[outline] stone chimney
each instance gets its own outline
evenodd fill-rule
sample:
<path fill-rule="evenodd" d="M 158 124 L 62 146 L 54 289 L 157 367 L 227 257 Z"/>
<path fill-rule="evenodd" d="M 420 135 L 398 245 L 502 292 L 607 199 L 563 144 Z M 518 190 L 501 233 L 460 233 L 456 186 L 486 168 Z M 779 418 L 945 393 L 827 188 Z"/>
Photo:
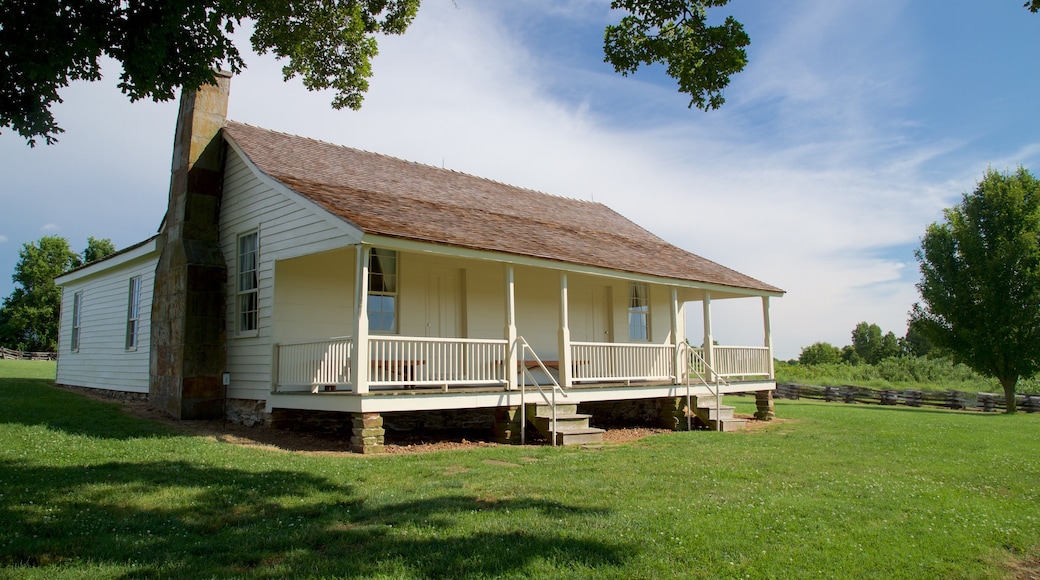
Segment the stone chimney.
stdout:
<path fill-rule="evenodd" d="M 179 419 L 204 419 L 221 417 L 224 408 L 225 326 L 227 266 L 219 244 L 219 213 L 222 190 L 223 146 L 220 134 L 226 119 L 230 81 L 230 73 L 219 72 L 214 85 L 206 85 L 194 92 L 182 92 L 175 133 L 168 208 L 159 240 L 162 251 L 156 270 L 151 318 L 151 348 L 149 398 L 152 405 Z"/>

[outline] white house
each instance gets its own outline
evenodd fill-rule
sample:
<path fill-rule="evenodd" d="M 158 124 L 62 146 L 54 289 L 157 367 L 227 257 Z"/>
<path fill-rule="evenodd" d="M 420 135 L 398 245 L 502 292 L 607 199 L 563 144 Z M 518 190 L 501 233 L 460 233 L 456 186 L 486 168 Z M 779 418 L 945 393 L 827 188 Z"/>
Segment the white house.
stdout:
<path fill-rule="evenodd" d="M 158 257 L 155 237 L 121 251 L 102 261 L 92 263 L 58 278 L 58 282 L 63 288 L 59 337 L 59 351 L 64 353 L 57 370 L 57 383 L 66 385 L 101 388 L 147 394 L 149 385 L 150 315 L 156 261 Z"/>
<path fill-rule="evenodd" d="M 228 80 L 182 100 L 169 208 L 158 237 L 57 279 L 63 290 L 58 383 L 146 393 L 175 416 L 321 411 L 351 414 L 356 450 L 379 451 L 382 443 L 382 418 L 397 413 L 485 409 L 498 411 L 497 433 L 515 440 L 528 411 L 537 425 L 536 415 L 556 415 L 558 432 L 566 418 L 588 426 L 588 417 L 574 415 L 574 405 L 613 401 L 679 401 L 720 394 L 775 389 L 768 301 L 784 291 L 671 245 L 603 205 L 535 192 L 464 174 L 224 120 Z M 764 341 L 752 346 L 713 345 L 711 302 L 733 298 L 761 303 Z M 687 341 L 685 316 L 689 307 L 701 309 L 704 331 Z M 718 399 L 704 421 L 720 426 Z"/>

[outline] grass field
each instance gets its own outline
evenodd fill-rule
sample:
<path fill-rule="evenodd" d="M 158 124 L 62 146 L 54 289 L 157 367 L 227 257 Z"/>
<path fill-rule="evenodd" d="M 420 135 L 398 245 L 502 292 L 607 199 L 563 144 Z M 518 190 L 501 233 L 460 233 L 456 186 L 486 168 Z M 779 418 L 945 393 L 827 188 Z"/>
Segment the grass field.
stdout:
<path fill-rule="evenodd" d="M 386 457 L 289 453 L 238 446 L 178 432 L 126 415 L 118 407 L 51 387 L 52 363 L 0 364 L 0 576 L 8 578 L 229 578 L 338 577 L 391 578 L 847 578 L 1032 578 L 1040 572 L 1040 417 L 777 400 L 778 422 L 746 433 L 679 432 L 597 449 L 504 446 Z M 751 412 L 753 403 L 743 401 L 737 411 Z"/>

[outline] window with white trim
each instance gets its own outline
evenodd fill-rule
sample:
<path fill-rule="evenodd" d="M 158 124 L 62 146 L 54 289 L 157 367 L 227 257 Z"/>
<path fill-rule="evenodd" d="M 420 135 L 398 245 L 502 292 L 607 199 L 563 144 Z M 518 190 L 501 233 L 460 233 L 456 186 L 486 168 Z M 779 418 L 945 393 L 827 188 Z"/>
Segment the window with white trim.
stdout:
<path fill-rule="evenodd" d="M 242 333 L 255 332 L 258 328 L 258 232 L 254 231 L 238 237 L 238 265 L 236 291 L 237 313 L 237 332 Z"/>
<path fill-rule="evenodd" d="M 377 248 L 372 248 L 369 260 L 369 273 L 367 309 L 369 324 L 369 330 L 373 332 L 396 333 L 398 328 L 397 320 L 398 300 L 398 255 L 396 251 Z"/>
<path fill-rule="evenodd" d="M 74 293 L 73 305 L 71 343 L 71 350 L 75 352 L 79 350 L 80 346 L 81 322 L 83 295 L 83 291 Z"/>
<path fill-rule="evenodd" d="M 125 348 L 128 350 L 136 349 L 138 345 L 138 336 L 140 325 L 140 306 L 141 284 L 141 277 L 137 276 L 129 279 L 129 289 L 126 332 Z"/>
<path fill-rule="evenodd" d="M 629 341 L 649 341 L 650 337 L 649 312 L 649 291 L 648 284 L 643 282 L 630 282 L 630 293 L 628 309 Z"/>

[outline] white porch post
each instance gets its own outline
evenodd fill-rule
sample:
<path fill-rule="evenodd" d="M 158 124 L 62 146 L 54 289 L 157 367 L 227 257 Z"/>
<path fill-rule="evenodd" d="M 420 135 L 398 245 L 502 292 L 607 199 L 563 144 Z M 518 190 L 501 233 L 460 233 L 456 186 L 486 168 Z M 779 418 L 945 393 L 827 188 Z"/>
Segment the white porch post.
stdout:
<path fill-rule="evenodd" d="M 369 323 L 367 313 L 367 308 L 370 246 L 358 244 L 356 248 L 355 304 L 354 354 L 351 366 L 351 382 L 354 388 L 354 392 L 359 394 L 369 392 L 369 347 L 368 343 Z"/>
<path fill-rule="evenodd" d="M 558 357 L 559 361 L 559 373 L 560 385 L 565 388 L 572 387 L 572 358 L 570 348 L 570 337 L 568 317 L 568 284 L 566 272 L 561 272 L 560 277 L 561 291 L 559 343 L 559 353 Z"/>
<path fill-rule="evenodd" d="M 679 312 L 677 288 L 673 287 L 671 290 L 671 323 L 672 337 L 674 348 L 674 384 L 681 384 L 683 381 L 683 371 L 685 367 L 683 364 L 682 354 L 679 347 L 680 343 L 679 326 Z"/>
<path fill-rule="evenodd" d="M 715 371 L 713 340 L 711 317 L 711 299 L 710 292 L 706 290 L 704 293 L 703 304 L 703 327 L 704 335 L 703 339 L 704 343 L 704 359 L 710 368 L 708 374 L 708 378 L 711 382 L 715 380 Z"/>
<path fill-rule="evenodd" d="M 774 366 L 773 341 L 771 330 L 770 301 L 768 296 L 762 296 L 763 309 L 764 329 L 764 345 L 768 350 L 768 362 L 769 378 L 775 381 Z"/>
<path fill-rule="evenodd" d="M 506 265 L 506 283 L 505 287 L 506 293 L 506 320 L 505 337 L 508 342 L 507 349 L 507 359 L 505 363 L 505 374 L 507 382 L 507 389 L 518 389 L 518 372 L 517 331 L 515 315 L 515 293 L 514 270 L 512 265 Z"/>

